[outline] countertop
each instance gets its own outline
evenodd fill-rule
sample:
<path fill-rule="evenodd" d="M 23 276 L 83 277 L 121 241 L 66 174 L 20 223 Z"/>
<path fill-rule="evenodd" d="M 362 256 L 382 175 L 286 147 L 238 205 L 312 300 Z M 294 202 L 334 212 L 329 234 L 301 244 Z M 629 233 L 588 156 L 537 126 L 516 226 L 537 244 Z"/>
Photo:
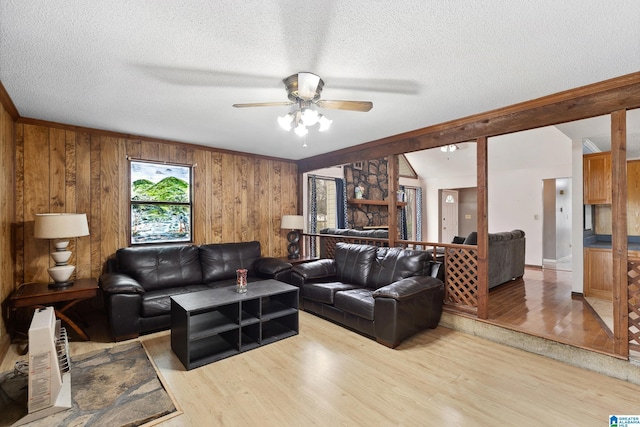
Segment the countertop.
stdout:
<path fill-rule="evenodd" d="M 586 234 L 585 232 L 584 239 L 584 247 L 596 248 L 605 249 L 612 249 L 611 235 L 606 235 Z M 640 251 L 640 236 L 628 236 L 628 250 Z"/>

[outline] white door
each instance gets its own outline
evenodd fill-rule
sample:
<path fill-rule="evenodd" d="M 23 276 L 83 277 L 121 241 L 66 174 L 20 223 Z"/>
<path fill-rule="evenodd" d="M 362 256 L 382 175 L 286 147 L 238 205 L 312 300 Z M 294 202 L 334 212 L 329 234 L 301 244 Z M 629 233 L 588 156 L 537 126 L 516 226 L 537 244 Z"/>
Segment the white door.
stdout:
<path fill-rule="evenodd" d="M 441 234 L 440 243 L 451 243 L 453 239 L 458 233 L 458 190 L 441 190 Z"/>

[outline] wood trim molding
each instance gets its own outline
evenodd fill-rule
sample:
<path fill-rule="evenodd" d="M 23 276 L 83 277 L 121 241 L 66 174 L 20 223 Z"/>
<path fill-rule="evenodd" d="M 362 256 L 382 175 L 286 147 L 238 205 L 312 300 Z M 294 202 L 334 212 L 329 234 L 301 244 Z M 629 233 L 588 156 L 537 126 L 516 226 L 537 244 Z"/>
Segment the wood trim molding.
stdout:
<path fill-rule="evenodd" d="M 613 300 L 614 336 L 614 353 L 628 357 L 629 345 L 629 339 L 627 277 L 628 270 L 627 201 L 627 160 L 626 155 L 627 151 L 626 134 L 626 110 L 621 110 L 611 113 L 612 163 L 611 169 L 612 177 L 612 216 L 615 220 L 612 225 Z"/>
<path fill-rule="evenodd" d="M 1 81 L 0 83 L 0 104 L 2 104 L 6 110 L 13 119 L 16 122 L 20 117 L 19 113 L 13 102 L 10 97 Z"/>
<path fill-rule="evenodd" d="M 477 249 L 478 257 L 477 261 L 478 287 L 478 299 L 477 314 L 479 319 L 488 319 L 488 313 L 489 272 L 488 253 L 489 252 L 488 231 L 488 146 L 486 137 L 481 137 L 477 139 L 477 210 Z"/>
<path fill-rule="evenodd" d="M 400 154 L 474 140 L 480 137 L 490 137 L 607 114 L 618 110 L 640 108 L 640 72 L 630 74 L 494 110 L 415 130 L 324 154 L 299 160 L 298 165 L 300 173 L 336 165 L 384 157 L 393 154 Z"/>

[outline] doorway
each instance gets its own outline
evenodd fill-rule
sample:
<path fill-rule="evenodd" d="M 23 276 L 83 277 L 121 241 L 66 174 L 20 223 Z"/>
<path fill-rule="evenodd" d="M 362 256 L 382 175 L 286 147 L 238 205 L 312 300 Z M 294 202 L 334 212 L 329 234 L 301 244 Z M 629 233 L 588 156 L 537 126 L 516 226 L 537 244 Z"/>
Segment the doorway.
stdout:
<path fill-rule="evenodd" d="M 571 229 L 572 203 L 571 188 L 572 182 L 571 178 L 553 178 L 551 179 L 543 179 L 543 255 L 542 266 L 545 268 L 568 271 L 572 271 L 571 242 Z"/>
<path fill-rule="evenodd" d="M 440 242 L 445 243 L 450 243 L 458 233 L 458 190 L 442 189 L 440 200 L 441 204 L 440 209 L 441 213 L 440 218 Z"/>

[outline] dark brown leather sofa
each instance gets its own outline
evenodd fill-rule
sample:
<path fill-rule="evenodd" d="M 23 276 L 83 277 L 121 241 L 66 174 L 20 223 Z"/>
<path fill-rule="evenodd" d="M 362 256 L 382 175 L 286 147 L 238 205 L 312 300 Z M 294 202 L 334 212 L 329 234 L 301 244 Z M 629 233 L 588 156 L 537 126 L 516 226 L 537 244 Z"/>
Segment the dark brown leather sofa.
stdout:
<path fill-rule="evenodd" d="M 343 243 L 336 243 L 335 259 L 323 259 L 294 266 L 291 272 L 291 282 L 301 288 L 302 303 L 304 310 L 345 326 L 392 348 L 400 344 L 403 340 L 424 329 L 437 327 L 441 316 L 444 296 L 443 269 L 441 263 L 432 261 L 430 255 L 424 251 Z"/>
<path fill-rule="evenodd" d="M 248 282 L 271 278 L 278 280 L 289 277 L 291 264 L 272 257 L 262 257 L 260 243 L 256 241 L 238 243 L 197 245 L 131 247 L 119 249 L 107 265 L 107 272 L 100 277 L 99 283 L 104 295 L 108 319 L 114 340 L 119 341 L 136 337 L 141 334 L 170 328 L 170 296 L 236 284 L 236 269 L 244 268 L 248 270 Z"/>

